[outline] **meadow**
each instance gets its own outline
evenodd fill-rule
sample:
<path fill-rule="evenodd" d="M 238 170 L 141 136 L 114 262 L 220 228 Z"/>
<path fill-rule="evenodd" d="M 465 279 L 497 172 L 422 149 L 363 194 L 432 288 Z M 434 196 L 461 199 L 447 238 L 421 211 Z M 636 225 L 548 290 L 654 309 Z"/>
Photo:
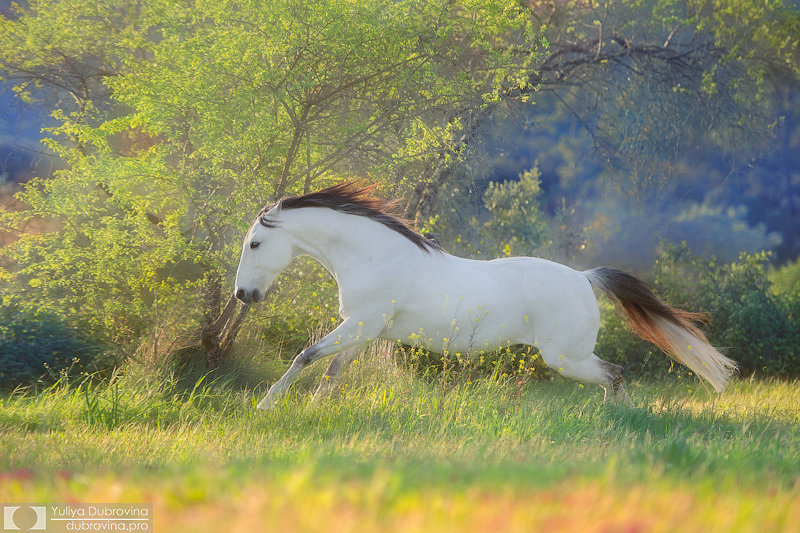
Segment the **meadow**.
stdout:
<path fill-rule="evenodd" d="M 385 363 L 357 362 L 337 394 L 315 404 L 309 396 L 319 372 L 308 376 L 270 413 L 255 410 L 266 385 L 247 383 L 231 374 L 203 375 L 181 379 L 129 369 L 104 380 L 72 380 L 41 390 L 20 390 L 0 396 L 0 502 L 150 502 L 154 507 L 155 531 L 331 531 L 335 532 L 544 531 L 632 532 L 669 531 L 796 531 L 800 520 L 800 391 L 799 382 L 738 378 L 722 394 L 715 394 L 691 377 L 628 385 L 634 407 L 601 404 L 602 390 L 560 379 L 528 382 L 426 378 Z"/>

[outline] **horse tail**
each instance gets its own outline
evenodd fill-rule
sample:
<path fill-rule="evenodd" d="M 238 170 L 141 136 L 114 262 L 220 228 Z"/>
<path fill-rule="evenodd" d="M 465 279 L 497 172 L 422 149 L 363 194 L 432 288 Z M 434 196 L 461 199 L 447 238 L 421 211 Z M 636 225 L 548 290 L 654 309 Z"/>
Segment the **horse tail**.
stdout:
<path fill-rule="evenodd" d="M 646 282 L 631 274 L 618 269 L 603 267 L 584 272 L 591 284 L 605 293 L 615 305 L 617 312 L 627 320 L 634 333 L 659 347 L 675 360 L 684 365 L 709 382 L 717 392 L 721 391 L 731 376 L 738 368 L 737 363 L 721 354 L 710 344 L 702 331 L 693 322 L 708 322 L 708 316 L 702 313 L 694 313 L 666 305 L 658 299 Z"/>

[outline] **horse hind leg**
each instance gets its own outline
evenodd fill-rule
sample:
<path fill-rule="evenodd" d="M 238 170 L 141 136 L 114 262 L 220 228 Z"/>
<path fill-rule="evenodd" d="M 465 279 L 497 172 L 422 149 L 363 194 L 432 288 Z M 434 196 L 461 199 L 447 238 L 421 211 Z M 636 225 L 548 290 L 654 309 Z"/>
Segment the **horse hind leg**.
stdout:
<path fill-rule="evenodd" d="M 603 386 L 605 392 L 604 397 L 604 402 L 612 401 L 619 404 L 625 404 L 632 407 L 632 402 L 624 386 L 623 367 L 597 358 L 601 366 L 605 370 L 609 380 L 609 385 Z"/>
<path fill-rule="evenodd" d="M 588 356 L 578 357 L 543 349 L 542 356 L 547 365 L 564 376 L 585 383 L 596 383 L 605 390 L 604 401 L 632 405 L 630 398 L 624 388 L 623 367 L 603 360 L 591 352 Z"/>
<path fill-rule="evenodd" d="M 313 397 L 314 402 L 319 401 L 329 396 L 338 386 L 341 381 L 344 371 L 349 364 L 359 355 L 359 348 L 352 348 L 338 352 L 325 372 L 317 389 Z"/>

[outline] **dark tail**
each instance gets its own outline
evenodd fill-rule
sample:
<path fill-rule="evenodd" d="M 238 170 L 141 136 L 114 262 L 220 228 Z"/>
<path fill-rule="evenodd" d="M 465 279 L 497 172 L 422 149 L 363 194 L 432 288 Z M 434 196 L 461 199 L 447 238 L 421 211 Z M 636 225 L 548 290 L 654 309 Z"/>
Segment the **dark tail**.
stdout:
<path fill-rule="evenodd" d="M 618 269 L 603 267 L 584 272 L 591 284 L 602 291 L 611 299 L 620 315 L 626 318 L 633 331 L 642 338 L 651 342 L 663 350 L 671 357 L 708 381 L 718 392 L 722 390 L 732 374 L 737 370 L 737 364 L 717 351 L 708 341 L 703 333 L 694 323 L 709 321 L 705 314 L 689 312 L 669 306 L 660 301 L 644 281 L 633 275 Z"/>

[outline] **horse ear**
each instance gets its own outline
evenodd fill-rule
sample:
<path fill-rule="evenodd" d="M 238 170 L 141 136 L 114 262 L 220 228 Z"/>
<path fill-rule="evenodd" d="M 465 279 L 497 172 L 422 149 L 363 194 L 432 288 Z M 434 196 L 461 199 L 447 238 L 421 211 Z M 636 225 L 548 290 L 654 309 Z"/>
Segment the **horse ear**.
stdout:
<path fill-rule="evenodd" d="M 283 199 L 281 199 L 273 206 L 265 211 L 264 216 L 265 218 L 268 212 L 271 218 L 276 218 L 280 216 L 282 212 L 283 208 Z"/>
<path fill-rule="evenodd" d="M 265 206 L 257 216 L 256 220 L 263 226 L 268 228 L 272 228 L 276 227 L 276 223 L 273 221 L 273 217 L 275 217 L 281 213 L 282 209 L 282 199 L 273 206 Z"/>

